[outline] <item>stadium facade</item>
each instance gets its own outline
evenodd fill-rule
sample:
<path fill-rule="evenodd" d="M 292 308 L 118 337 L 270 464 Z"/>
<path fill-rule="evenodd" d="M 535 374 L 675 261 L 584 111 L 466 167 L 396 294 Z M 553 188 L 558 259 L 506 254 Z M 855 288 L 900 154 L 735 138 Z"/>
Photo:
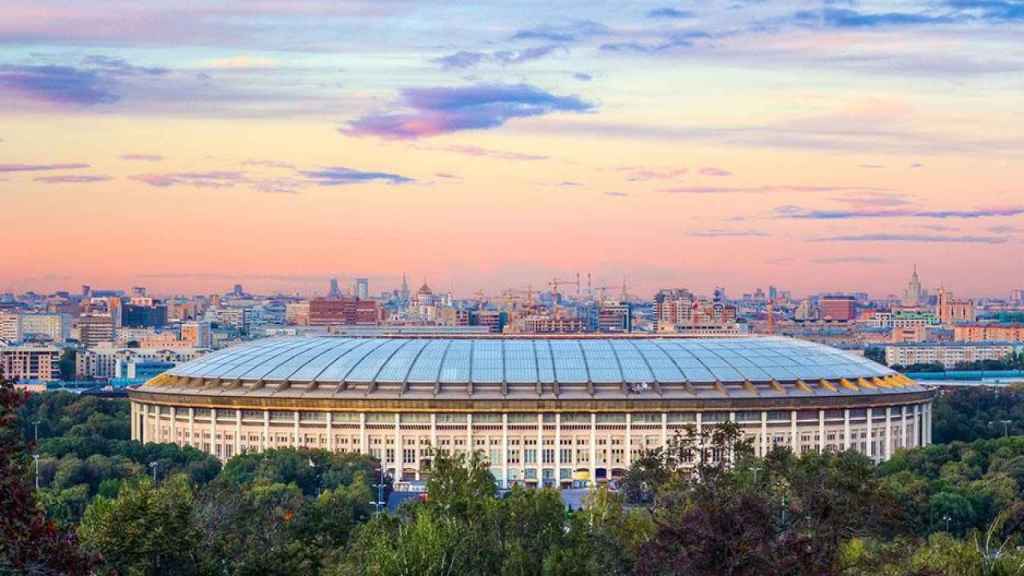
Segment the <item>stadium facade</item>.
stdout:
<path fill-rule="evenodd" d="M 606 338 L 570 337 L 474 337 L 301 337 L 266 339 L 224 350 L 172 368 L 131 392 L 133 439 L 190 445 L 223 459 L 245 452 L 285 447 L 303 447 L 371 454 L 398 479 L 420 478 L 427 468 L 432 449 L 483 452 L 500 484 L 564 486 L 577 482 L 603 482 L 620 476 L 643 451 L 664 446 L 677 434 L 730 420 L 739 425 L 761 455 L 777 444 L 798 452 L 855 449 L 880 462 L 898 449 L 930 444 L 933 391 L 898 373 L 855 354 L 804 341 L 775 337 L 712 338 L 630 337 Z"/>

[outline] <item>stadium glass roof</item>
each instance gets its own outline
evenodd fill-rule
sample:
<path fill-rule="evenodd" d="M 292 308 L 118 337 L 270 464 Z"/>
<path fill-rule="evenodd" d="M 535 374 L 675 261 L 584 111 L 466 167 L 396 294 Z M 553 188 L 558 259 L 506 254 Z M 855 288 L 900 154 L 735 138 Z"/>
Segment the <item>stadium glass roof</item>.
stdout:
<path fill-rule="evenodd" d="M 778 337 L 746 337 L 709 339 L 669 338 L 388 338 L 294 337 L 266 339 L 223 350 L 173 368 L 165 374 L 185 379 L 294 384 L 348 384 L 372 388 L 417 385 L 506 385 L 583 384 L 619 386 L 691 383 L 695 385 L 721 383 L 815 381 L 883 377 L 895 374 L 890 369 L 854 354 L 810 342 Z"/>

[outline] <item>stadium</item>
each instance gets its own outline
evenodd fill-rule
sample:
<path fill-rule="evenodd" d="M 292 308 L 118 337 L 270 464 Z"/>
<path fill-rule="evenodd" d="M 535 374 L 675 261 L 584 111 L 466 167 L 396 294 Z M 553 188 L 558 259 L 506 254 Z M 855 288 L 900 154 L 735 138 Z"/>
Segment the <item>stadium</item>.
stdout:
<path fill-rule="evenodd" d="M 738 424 L 760 455 L 779 444 L 798 452 L 855 449 L 880 462 L 897 450 L 930 444 L 932 390 L 864 357 L 810 342 L 778 337 L 690 338 L 651 336 L 609 337 L 320 337 L 267 338 L 214 353 L 175 367 L 131 391 L 133 438 L 143 442 L 164 442 L 192 446 L 225 460 L 238 453 L 285 447 L 303 447 L 371 454 L 397 479 L 419 479 L 426 474 L 432 449 L 483 452 L 499 485 L 564 486 L 600 483 L 620 477 L 643 451 L 664 446 L 676 434 L 729 420 Z"/>

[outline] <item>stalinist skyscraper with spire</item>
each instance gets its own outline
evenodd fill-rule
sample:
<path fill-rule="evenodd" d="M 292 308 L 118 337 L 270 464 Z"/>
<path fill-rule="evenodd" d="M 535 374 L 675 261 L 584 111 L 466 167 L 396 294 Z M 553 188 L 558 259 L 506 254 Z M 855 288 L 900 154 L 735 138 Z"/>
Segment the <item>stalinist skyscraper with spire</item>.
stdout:
<path fill-rule="evenodd" d="M 904 292 L 901 302 L 904 307 L 919 307 L 927 304 L 927 294 L 920 281 L 915 264 L 911 278 Z"/>

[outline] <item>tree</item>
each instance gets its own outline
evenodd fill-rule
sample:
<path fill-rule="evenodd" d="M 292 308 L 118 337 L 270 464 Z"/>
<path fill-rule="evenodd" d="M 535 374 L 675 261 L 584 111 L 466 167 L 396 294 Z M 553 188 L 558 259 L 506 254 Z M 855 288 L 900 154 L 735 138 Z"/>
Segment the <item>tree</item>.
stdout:
<path fill-rule="evenodd" d="M 46 575 L 51 574 L 84 575 L 90 573 L 92 562 L 90 557 L 79 552 L 74 534 L 60 530 L 41 513 L 29 483 L 28 449 L 17 423 L 17 412 L 26 399 L 25 394 L 16 390 L 13 385 L 0 379 L 0 512 L 0 573 L 13 572 Z"/>
<path fill-rule="evenodd" d="M 116 498 L 97 497 L 86 510 L 78 530 L 83 548 L 102 557 L 101 574 L 128 574 L 136 576 L 154 576 L 166 574 L 190 575 L 199 573 L 200 563 L 197 552 L 203 537 L 193 518 L 194 490 L 187 477 L 176 474 L 157 487 L 146 475 L 123 487 Z"/>

